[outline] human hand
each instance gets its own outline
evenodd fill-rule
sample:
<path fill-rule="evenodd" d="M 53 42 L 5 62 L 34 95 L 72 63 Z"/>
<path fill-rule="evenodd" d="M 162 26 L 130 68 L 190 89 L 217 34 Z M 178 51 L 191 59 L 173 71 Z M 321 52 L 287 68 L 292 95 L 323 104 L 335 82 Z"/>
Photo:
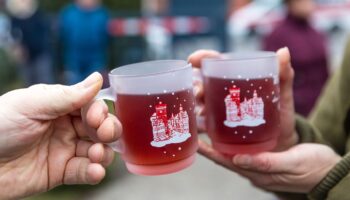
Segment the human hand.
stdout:
<path fill-rule="evenodd" d="M 311 191 L 327 174 L 341 159 L 332 149 L 325 145 L 315 144 L 300 144 L 295 146 L 284 152 L 268 152 L 252 155 L 236 155 L 232 159 L 216 151 L 209 145 L 200 141 L 200 153 L 217 163 L 249 179 L 253 185 L 266 190 L 284 192 L 307 193 Z"/>
<path fill-rule="evenodd" d="M 100 74 L 94 73 L 81 83 L 72 86 L 52 85 L 35 85 L 29 88 L 12 91 L 0 97 L 0 199 L 16 199 L 47 191 L 59 185 L 66 184 L 98 184 L 105 175 L 105 167 L 113 162 L 114 154 L 111 148 L 103 144 L 115 141 L 121 136 L 121 125 L 115 116 L 108 114 L 108 109 L 104 102 L 97 101 L 90 103 L 99 91 L 103 81 Z M 92 142 L 87 134 L 87 127 L 82 124 L 81 107 L 90 105 L 85 117 L 89 127 L 94 129 L 92 136 L 98 141 Z"/>
<path fill-rule="evenodd" d="M 293 96 L 293 82 L 294 72 L 291 66 L 290 58 L 290 54 L 288 48 L 283 48 L 279 50 L 278 49 L 277 54 L 279 63 L 279 67 L 280 75 L 279 73 L 280 83 L 280 107 L 281 105 L 280 113 L 281 133 L 278 139 L 276 148 L 273 150 L 278 151 L 285 150 L 298 143 L 298 136 L 295 130 L 295 120 Z M 197 105 L 195 110 L 198 118 L 202 118 L 205 117 L 204 95 L 203 82 L 197 78 L 194 82 L 194 91 L 196 98 Z M 201 67 L 201 63 L 204 58 L 213 58 L 221 56 L 217 51 L 203 50 L 199 50 L 190 55 L 188 59 L 191 64 L 195 67 L 194 72 L 197 73 Z M 205 132 L 207 130 L 203 124 L 198 124 L 199 131 Z"/>

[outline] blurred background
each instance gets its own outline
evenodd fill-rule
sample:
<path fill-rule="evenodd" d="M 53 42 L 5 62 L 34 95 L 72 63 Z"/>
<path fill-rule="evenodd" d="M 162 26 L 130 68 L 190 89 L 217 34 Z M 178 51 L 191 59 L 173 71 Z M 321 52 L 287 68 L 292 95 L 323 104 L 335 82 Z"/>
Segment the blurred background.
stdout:
<path fill-rule="evenodd" d="M 292 55 L 292 63 L 296 73 L 294 87 L 296 111 L 306 117 L 314 105 L 327 79 L 340 64 L 350 29 L 350 0 L 117 0 L 61 0 L 57 1 L 47 0 L 0 0 L 0 95 L 10 90 L 40 83 L 52 83 L 73 84 L 78 82 L 94 71 L 100 71 L 105 77 L 110 69 L 126 64 L 148 60 L 163 59 L 186 59 L 189 54 L 198 49 L 214 49 L 222 52 L 264 50 L 274 51 L 285 46 L 289 47 Z M 159 177 L 138 177 L 127 173 L 119 158 L 110 169 L 106 179 L 100 186 L 64 186 L 31 199 L 180 199 L 277 199 L 273 195 L 254 188 L 246 181 L 199 156 L 195 165 L 189 169 L 174 175 Z"/>

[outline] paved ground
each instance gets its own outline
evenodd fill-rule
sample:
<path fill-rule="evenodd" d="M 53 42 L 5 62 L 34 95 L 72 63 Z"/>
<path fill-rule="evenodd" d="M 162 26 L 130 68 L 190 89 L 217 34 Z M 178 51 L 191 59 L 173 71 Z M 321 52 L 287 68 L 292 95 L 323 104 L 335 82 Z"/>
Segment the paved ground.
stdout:
<path fill-rule="evenodd" d="M 115 181 L 92 194 L 87 197 L 86 200 L 108 200 L 112 199 L 127 200 L 277 200 L 274 196 L 252 187 L 249 182 L 241 178 L 237 175 L 221 167 L 217 166 L 203 157 L 198 155 L 195 164 L 189 168 L 181 172 L 170 175 L 155 177 L 145 177 L 128 174 L 122 162 L 118 162 Z"/>

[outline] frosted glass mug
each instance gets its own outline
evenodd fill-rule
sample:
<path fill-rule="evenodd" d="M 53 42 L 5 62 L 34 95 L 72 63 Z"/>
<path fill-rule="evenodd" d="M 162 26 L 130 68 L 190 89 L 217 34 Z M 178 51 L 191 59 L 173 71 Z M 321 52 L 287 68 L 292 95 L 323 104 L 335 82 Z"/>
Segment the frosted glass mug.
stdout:
<path fill-rule="evenodd" d="M 219 58 L 204 59 L 202 65 L 202 72 L 204 79 L 206 115 L 206 122 L 208 134 L 212 141 L 213 147 L 222 153 L 232 155 L 239 153 L 254 153 L 271 150 L 276 146 L 277 139 L 280 133 L 279 93 L 279 71 L 277 57 L 274 52 L 250 52 L 248 53 L 234 53 L 224 54 Z"/>
<path fill-rule="evenodd" d="M 142 175 L 158 175 L 176 172 L 189 166 L 193 163 L 197 149 L 197 131 L 195 113 L 194 115 L 195 102 L 193 94 L 192 77 L 192 66 L 185 61 L 179 60 L 163 60 L 161 61 L 151 61 L 123 66 L 112 70 L 109 74 L 110 88 L 105 89 L 100 92 L 97 99 L 106 99 L 114 101 L 116 115 L 120 121 L 123 127 L 123 132 L 120 140 L 117 145 L 111 144 L 114 149 L 120 152 L 128 170 L 132 173 Z"/>

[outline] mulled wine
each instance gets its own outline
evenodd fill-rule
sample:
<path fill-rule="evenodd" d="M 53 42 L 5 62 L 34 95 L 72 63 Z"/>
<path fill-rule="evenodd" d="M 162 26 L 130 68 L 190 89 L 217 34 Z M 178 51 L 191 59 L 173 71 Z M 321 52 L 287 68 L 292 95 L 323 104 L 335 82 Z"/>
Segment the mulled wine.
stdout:
<path fill-rule="evenodd" d="M 196 123 L 194 111 L 195 106 L 192 88 L 173 92 L 164 90 L 163 93 L 157 94 L 146 93 L 144 94 L 117 94 L 117 101 L 115 102 L 116 114 L 123 126 L 122 142 L 124 143 L 124 151 L 122 155 L 124 160 L 128 163 L 136 165 L 150 165 L 154 166 L 172 163 L 188 158 L 194 155 L 197 149 L 197 136 Z"/>
<path fill-rule="evenodd" d="M 208 134 L 212 141 L 215 148 L 223 153 L 229 154 L 242 153 L 252 153 L 261 151 L 270 150 L 275 146 L 276 140 L 279 135 L 279 125 L 280 121 L 279 108 L 279 86 L 274 81 L 273 77 L 237 79 L 221 78 L 206 76 L 204 80 L 205 86 L 205 103 L 207 111 L 207 116 L 206 121 L 208 130 Z"/>

